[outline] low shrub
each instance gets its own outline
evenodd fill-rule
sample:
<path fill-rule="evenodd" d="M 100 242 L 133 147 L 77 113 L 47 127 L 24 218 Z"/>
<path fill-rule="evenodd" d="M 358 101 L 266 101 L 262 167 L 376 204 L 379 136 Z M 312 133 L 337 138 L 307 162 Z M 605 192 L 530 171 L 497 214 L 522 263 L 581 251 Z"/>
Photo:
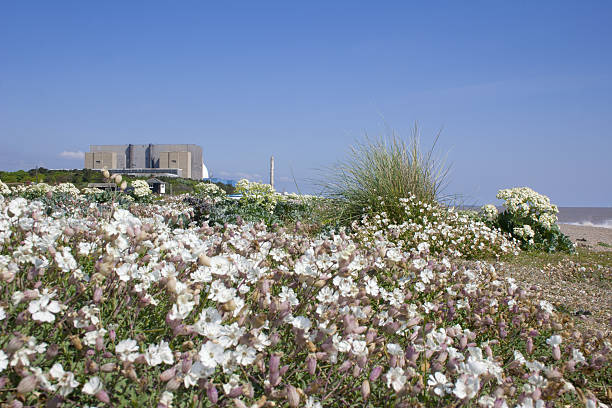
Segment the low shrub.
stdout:
<path fill-rule="evenodd" d="M 549 252 L 561 251 L 572 252 L 576 249 L 569 238 L 563 234 L 556 223 L 558 210 L 557 205 L 551 204 L 549 198 L 527 187 L 519 187 L 521 188 L 503 189 L 498 192 L 497 198 L 504 200 L 504 211 L 499 214 L 493 205 L 487 205 L 482 208 L 483 217 L 492 225 L 500 228 L 511 235 L 519 241 L 523 249 L 534 249 Z"/>
<path fill-rule="evenodd" d="M 397 244 L 402 250 L 419 252 L 425 249 L 433 255 L 444 255 L 452 257 L 477 258 L 498 257 L 505 254 L 512 254 L 517 252 L 519 248 L 518 243 L 508 235 L 478 219 L 477 214 L 469 212 L 461 212 L 433 203 L 422 202 L 414 196 L 410 196 L 399 200 L 398 207 L 403 210 L 402 223 L 396 223 L 385 213 L 378 214 L 371 216 L 367 215 L 359 222 L 354 222 L 352 226 L 358 238 L 374 244 L 379 240 L 383 239 Z"/>
<path fill-rule="evenodd" d="M 199 183 L 194 186 L 194 193 L 195 195 L 210 199 L 214 201 L 219 201 L 226 196 L 226 192 L 219 187 L 215 184 L 211 183 Z"/>

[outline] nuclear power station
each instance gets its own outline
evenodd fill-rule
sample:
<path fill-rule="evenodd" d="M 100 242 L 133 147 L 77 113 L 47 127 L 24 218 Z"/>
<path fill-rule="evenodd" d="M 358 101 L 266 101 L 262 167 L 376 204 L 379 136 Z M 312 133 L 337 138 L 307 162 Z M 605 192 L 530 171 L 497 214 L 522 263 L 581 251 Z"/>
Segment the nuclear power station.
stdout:
<path fill-rule="evenodd" d="M 90 145 L 90 152 L 85 152 L 85 169 L 107 169 L 112 173 L 143 175 L 165 175 L 200 180 L 209 176 L 206 168 L 203 163 L 202 147 L 194 144 L 128 144 L 124 145 Z"/>

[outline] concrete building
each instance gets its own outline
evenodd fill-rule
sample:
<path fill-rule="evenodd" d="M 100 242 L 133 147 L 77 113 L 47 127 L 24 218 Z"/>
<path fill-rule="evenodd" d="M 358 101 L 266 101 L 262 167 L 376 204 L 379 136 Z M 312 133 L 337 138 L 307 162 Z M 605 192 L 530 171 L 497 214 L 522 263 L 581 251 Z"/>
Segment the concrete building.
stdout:
<path fill-rule="evenodd" d="M 129 144 L 125 145 L 90 145 L 90 152 L 85 153 L 85 168 L 94 169 L 107 168 L 110 172 L 129 174 L 169 174 L 181 177 L 199 180 L 208 176 L 206 168 L 203 164 L 202 148 L 198 145 L 190 144 Z"/>

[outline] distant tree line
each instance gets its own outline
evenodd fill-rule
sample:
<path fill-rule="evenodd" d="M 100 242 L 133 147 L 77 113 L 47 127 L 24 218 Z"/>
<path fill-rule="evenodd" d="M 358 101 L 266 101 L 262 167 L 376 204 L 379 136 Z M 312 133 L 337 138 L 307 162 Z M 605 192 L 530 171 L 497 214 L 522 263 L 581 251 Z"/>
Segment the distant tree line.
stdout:
<path fill-rule="evenodd" d="M 50 170 L 42 167 L 37 169 L 24 170 L 20 170 L 12 172 L 0 171 L 0 179 L 5 183 L 29 183 L 44 182 L 51 185 L 62 183 L 71 183 L 80 188 L 84 188 L 90 183 L 101 183 L 105 181 L 100 171 L 96 170 L 88 169 L 58 170 Z M 169 185 L 165 192 L 175 194 L 193 193 L 193 187 L 201 181 L 191 179 L 167 177 L 155 177 Z M 234 187 L 231 185 L 217 182 L 214 183 L 229 194 L 234 193 Z M 129 182 L 133 180 L 140 179 L 146 180 L 151 177 L 136 177 L 124 176 L 124 179 Z"/>

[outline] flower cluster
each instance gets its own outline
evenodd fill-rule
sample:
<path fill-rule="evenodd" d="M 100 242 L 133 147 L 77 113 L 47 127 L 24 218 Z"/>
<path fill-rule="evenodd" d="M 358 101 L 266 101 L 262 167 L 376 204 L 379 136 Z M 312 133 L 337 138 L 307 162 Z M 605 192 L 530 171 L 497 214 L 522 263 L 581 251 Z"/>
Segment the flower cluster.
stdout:
<path fill-rule="evenodd" d="M 513 228 L 513 233 L 514 235 L 519 237 L 524 240 L 528 241 L 531 244 L 533 244 L 533 238 L 535 234 L 535 233 L 532 228 L 528 225 L 524 225 L 521 227 L 517 227 Z"/>
<path fill-rule="evenodd" d="M 485 204 L 481 209 L 481 213 L 484 219 L 490 222 L 494 222 L 497 218 L 499 214 L 499 213 L 496 207 L 492 204 Z"/>
<path fill-rule="evenodd" d="M 504 254 L 511 254 L 518 251 L 518 244 L 499 229 L 490 227 L 467 212 L 460 212 L 435 204 L 422 202 L 412 196 L 400 200 L 400 207 L 403 208 L 405 221 L 400 224 L 393 223 L 384 213 L 373 216 L 365 216 L 361 222 L 353 222 L 353 228 L 359 237 L 365 241 L 375 243 L 381 239 L 394 242 L 400 250 L 413 251 L 425 248 L 432 254 L 437 255 L 441 254 L 456 257 L 472 258 L 480 256 L 498 256 Z"/>
<path fill-rule="evenodd" d="M 146 197 L 150 195 L 151 194 L 151 190 L 148 184 L 145 180 L 135 180 L 131 182 L 131 186 L 134 188 L 133 193 L 134 197 L 138 199 L 141 199 Z"/>
<path fill-rule="evenodd" d="M 492 205 L 483 206 L 483 218 L 489 223 L 511 234 L 521 242 L 521 246 L 525 249 L 541 249 L 551 252 L 562 250 L 571 252 L 575 249 L 568 237 L 561 233 L 556 223 L 558 210 L 557 205 L 551 204 L 549 198 L 534 191 L 526 186 L 521 188 L 503 189 L 498 192 L 497 198 L 505 200 L 505 211 L 494 218 L 495 215 L 491 209 Z"/>
<path fill-rule="evenodd" d="M 266 184 L 254 182 L 252 182 L 246 179 L 240 179 L 236 184 L 235 188 L 237 193 L 247 196 L 255 198 L 261 198 L 270 196 L 274 196 L 276 193 L 274 189 L 270 184 Z"/>
<path fill-rule="evenodd" d="M 103 194 L 104 192 L 104 191 L 98 188 L 92 187 L 94 188 L 87 187 L 82 190 L 82 194 L 87 196 L 88 195 L 94 195 Z"/>
<path fill-rule="evenodd" d="M 0 180 L 0 194 L 3 195 L 9 195 L 11 194 L 11 190 L 5 183 Z"/>
<path fill-rule="evenodd" d="M 536 192 L 530 188 L 526 187 L 518 187 L 516 188 L 499 190 L 496 197 L 505 201 L 504 205 L 509 212 L 518 217 L 531 220 L 530 225 L 538 224 L 546 229 L 550 229 L 557 221 L 557 217 L 558 209 L 556 205 L 551 204 L 549 198 Z"/>
<path fill-rule="evenodd" d="M 53 187 L 48 184 L 43 182 L 44 183 L 39 183 L 31 184 L 27 186 L 17 186 L 14 192 L 26 198 L 31 199 L 39 198 L 53 192 Z"/>
<path fill-rule="evenodd" d="M 444 254 L 467 249 L 468 243 L 435 250 L 444 236 L 457 243 L 460 236 L 447 229 L 466 222 L 462 234 L 472 238 L 487 231 L 452 210 L 428 206 L 421 213 L 415 200 L 404 202 L 412 220 L 422 213 L 417 227 L 387 225 L 382 216 L 375 242 L 364 240 L 364 231 L 340 231 L 314 237 L 298 227 L 270 231 L 264 225 L 244 222 L 217 227 L 177 222 L 184 209 L 176 198 L 159 205 L 134 203 L 130 210 L 78 200 L 48 216 L 41 202 L 17 198 L 0 201 L 0 320 L 0 392 L 5 402 L 24 405 L 111 406 L 182 406 L 193 405 L 322 407 L 327 405 L 422 406 L 478 405 L 492 407 L 541 405 L 549 401 L 563 405 L 605 398 L 582 378 L 610 370 L 611 338 L 604 334 L 583 336 L 567 327 L 550 303 L 540 300 L 538 293 L 498 274 L 496 266 L 481 261 L 457 264 Z"/>
<path fill-rule="evenodd" d="M 199 183 L 193 187 L 196 194 L 215 201 L 218 201 L 225 197 L 226 195 L 225 191 L 213 183 Z"/>
<path fill-rule="evenodd" d="M 72 183 L 61 183 L 56 186 L 54 186 L 52 191 L 55 193 L 64 194 L 75 196 L 79 195 L 80 193 L 79 189 L 75 187 Z"/>

